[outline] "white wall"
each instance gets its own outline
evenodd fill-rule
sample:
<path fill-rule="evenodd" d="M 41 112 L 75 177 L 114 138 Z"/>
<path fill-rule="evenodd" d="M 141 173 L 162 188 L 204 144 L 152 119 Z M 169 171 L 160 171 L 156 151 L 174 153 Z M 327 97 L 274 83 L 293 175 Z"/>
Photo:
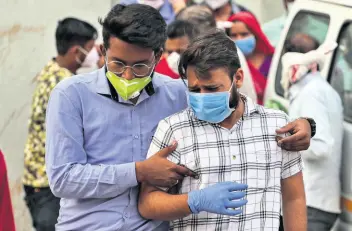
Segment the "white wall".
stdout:
<path fill-rule="evenodd" d="M 256 16 L 261 23 L 263 23 L 282 15 L 284 11 L 283 2 L 283 0 L 233 0 L 236 2 L 246 7 L 252 11 Z"/>
<path fill-rule="evenodd" d="M 23 170 L 23 151 L 27 133 L 27 122 L 29 114 L 31 99 L 34 87 L 32 80 L 48 61 L 56 53 L 54 39 L 54 34 L 58 20 L 68 16 L 74 16 L 87 21 L 93 24 L 100 29 L 97 18 L 106 14 L 110 8 L 111 0 L 62 0 L 58 1 L 50 0 L 0 0 L 0 13 L 1 17 L 0 24 L 0 146 L 4 153 L 7 162 L 13 203 L 15 212 L 16 224 L 19 231 L 26 231 L 31 230 L 27 210 L 23 202 L 21 178 Z"/>

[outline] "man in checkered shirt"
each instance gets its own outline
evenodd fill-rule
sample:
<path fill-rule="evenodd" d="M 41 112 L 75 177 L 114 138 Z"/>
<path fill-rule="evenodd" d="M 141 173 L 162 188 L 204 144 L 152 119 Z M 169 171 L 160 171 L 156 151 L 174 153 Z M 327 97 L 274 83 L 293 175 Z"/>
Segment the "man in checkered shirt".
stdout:
<path fill-rule="evenodd" d="M 196 39 L 183 54 L 180 61 L 180 75 L 188 80 L 188 90 L 189 108 L 162 120 L 159 124 L 148 153 L 148 157 L 176 141 L 178 145 L 176 149 L 168 158 L 172 162 L 186 166 L 198 174 L 198 179 L 186 177 L 176 185 L 176 196 L 169 189 L 159 188 L 146 184 L 142 185 L 139 203 L 139 211 L 144 218 L 170 221 L 170 230 L 254 230 L 262 231 L 279 229 L 279 220 L 282 203 L 285 231 L 306 231 L 306 206 L 300 153 L 286 151 L 277 146 L 275 130 L 289 123 L 287 115 L 280 111 L 265 108 L 256 104 L 249 98 L 237 92 L 243 81 L 243 76 L 235 45 L 223 32 L 215 31 Z M 227 194 L 215 188 L 230 182 L 247 184 L 248 188 L 245 192 L 245 198 L 248 203 L 243 203 L 240 196 L 226 197 L 230 193 L 242 191 L 230 187 Z M 238 207 L 242 203 L 242 210 L 229 210 Z M 238 206 L 231 204 L 237 200 Z M 237 211 L 237 213 L 231 213 L 227 211 Z"/>

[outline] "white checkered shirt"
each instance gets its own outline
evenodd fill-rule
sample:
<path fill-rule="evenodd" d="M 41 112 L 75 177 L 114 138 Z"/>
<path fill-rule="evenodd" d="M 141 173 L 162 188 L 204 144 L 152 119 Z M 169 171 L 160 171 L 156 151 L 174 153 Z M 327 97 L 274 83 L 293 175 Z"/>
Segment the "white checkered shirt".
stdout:
<path fill-rule="evenodd" d="M 202 189 L 219 182 L 232 181 L 248 184 L 246 192 L 247 205 L 243 207 L 243 214 L 231 217 L 204 212 L 193 214 L 170 223 L 171 230 L 188 230 L 193 231 L 198 230 L 241 231 L 248 230 L 255 231 L 278 230 L 281 207 L 281 180 L 294 175 L 302 170 L 300 153 L 296 152 L 288 152 L 278 147 L 275 138 L 275 130 L 287 124 L 288 116 L 279 110 L 267 109 L 261 106 L 254 104 L 252 100 L 243 96 L 245 104 L 244 116 L 229 130 L 218 125 L 198 120 L 190 108 L 173 115 L 161 121 L 154 136 L 148 154 L 148 158 L 161 149 L 171 144 L 174 140 L 178 140 L 178 148 L 168 157 L 173 163 L 183 164 L 200 175 L 199 180 L 187 177 L 183 180 L 179 193 L 187 193 L 193 190 Z"/>

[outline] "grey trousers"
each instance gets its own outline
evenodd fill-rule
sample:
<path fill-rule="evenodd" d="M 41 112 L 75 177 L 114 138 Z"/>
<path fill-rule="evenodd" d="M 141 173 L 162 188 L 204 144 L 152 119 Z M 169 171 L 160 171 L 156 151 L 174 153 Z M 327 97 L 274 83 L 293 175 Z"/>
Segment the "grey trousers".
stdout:
<path fill-rule="evenodd" d="M 308 222 L 308 231 L 330 231 L 336 221 L 338 217 L 338 214 L 326 212 L 321 210 L 310 207 L 307 208 Z"/>

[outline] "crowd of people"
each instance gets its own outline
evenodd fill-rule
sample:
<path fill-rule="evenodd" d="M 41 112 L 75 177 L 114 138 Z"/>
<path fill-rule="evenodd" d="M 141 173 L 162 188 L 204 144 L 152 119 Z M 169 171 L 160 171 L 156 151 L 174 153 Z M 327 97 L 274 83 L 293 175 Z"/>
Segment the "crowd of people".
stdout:
<path fill-rule="evenodd" d="M 100 230 L 105 231 L 126 230 L 244 230 L 329 231 L 338 216 L 339 185 L 327 194 L 319 193 L 327 187 L 320 181 L 322 168 L 330 169 L 324 178 L 336 183 L 340 156 L 331 154 L 342 147 L 342 109 L 339 97 L 330 85 L 318 75 L 322 65 L 312 67 L 311 63 L 319 63 L 319 58 L 314 58 L 301 67 L 287 61 L 283 74 L 283 84 L 290 102 L 289 118 L 284 112 L 263 107 L 269 70 L 279 35 L 293 0 L 284 0 L 285 15 L 261 26 L 254 13 L 230 0 L 124 0 L 115 6 L 101 20 L 103 44 L 96 44 L 97 30 L 87 22 L 76 18 L 65 18 L 59 22 L 55 34 L 57 53 L 38 74 L 29 121 L 29 133 L 25 148 L 25 168 L 23 180 L 26 202 L 36 231 L 67 230 Z M 322 44 L 306 35 L 297 34 L 290 41 L 283 60 L 293 60 L 292 55 L 312 55 Z M 87 74 L 78 71 L 85 67 L 98 69 Z M 321 57 L 327 53 L 322 45 L 323 51 L 313 57 Z M 10 227 L 5 230 L 14 230 L 13 218 Z"/>

